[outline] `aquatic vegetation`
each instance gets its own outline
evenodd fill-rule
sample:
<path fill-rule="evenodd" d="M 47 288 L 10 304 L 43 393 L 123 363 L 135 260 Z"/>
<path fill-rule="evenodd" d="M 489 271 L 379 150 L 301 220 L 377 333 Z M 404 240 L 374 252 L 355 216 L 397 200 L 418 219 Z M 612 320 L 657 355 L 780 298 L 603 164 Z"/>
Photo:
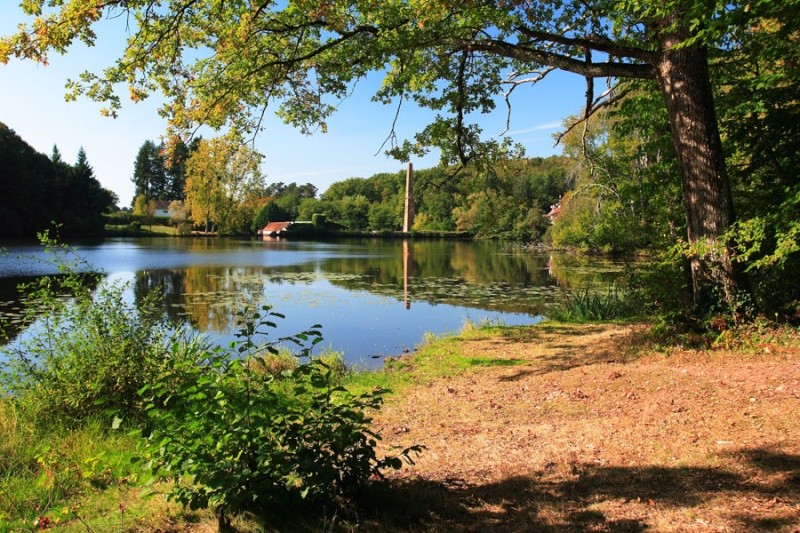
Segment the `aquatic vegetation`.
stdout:
<path fill-rule="evenodd" d="M 610 320 L 634 316 L 638 312 L 631 300 L 631 295 L 613 287 L 604 292 L 594 291 L 588 288 L 580 291 L 565 291 L 560 299 L 545 315 L 551 319 L 566 322 L 581 322 Z"/>

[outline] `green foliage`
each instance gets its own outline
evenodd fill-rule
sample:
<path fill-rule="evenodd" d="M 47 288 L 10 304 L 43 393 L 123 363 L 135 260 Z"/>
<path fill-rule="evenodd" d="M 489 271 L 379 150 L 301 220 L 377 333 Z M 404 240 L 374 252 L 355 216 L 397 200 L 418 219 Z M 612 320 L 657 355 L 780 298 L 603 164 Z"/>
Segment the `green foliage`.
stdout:
<path fill-rule="evenodd" d="M 271 198 L 277 212 L 267 219 L 273 221 L 310 220 L 310 213 L 303 213 L 301 217 L 303 203 L 312 202 L 316 200 L 317 188 L 308 182 L 304 185 L 299 185 L 294 182 L 287 184 L 278 181 L 267 186 L 265 192 L 265 196 Z"/>
<path fill-rule="evenodd" d="M 324 228 L 327 223 L 327 219 L 326 215 L 318 213 L 314 213 L 311 218 L 313 226 L 316 228 Z"/>
<path fill-rule="evenodd" d="M 115 195 L 102 187 L 96 178 L 83 149 L 79 150 L 75 166 L 64 163 L 56 149 L 52 160 L 37 152 L 5 125 L 0 122 L 0 167 L 3 173 L 0 182 L 0 195 L 4 199 L 0 209 L 0 236 L 33 238 L 39 232 L 52 228 L 53 223 L 59 226 L 61 236 L 92 235 L 101 233 L 104 225 L 103 213 L 112 208 L 117 200 Z"/>
<path fill-rule="evenodd" d="M 156 143 L 150 140 L 145 141 L 139 149 L 134 164 L 132 180 L 135 187 L 134 198 L 142 196 L 147 200 L 163 200 L 168 201 L 181 200 L 185 199 L 186 161 L 197 148 L 201 140 L 201 136 L 195 136 L 188 145 L 180 140 L 175 140 L 169 147 L 162 143 Z"/>
<path fill-rule="evenodd" d="M 77 420 L 102 416 L 109 412 L 132 415 L 139 411 L 138 389 L 145 385 L 164 363 L 167 357 L 167 339 L 170 334 L 156 303 L 160 295 L 154 292 L 143 300 L 137 311 L 124 299 L 125 285 L 104 283 L 98 273 L 79 273 L 87 268 L 70 249 L 57 245 L 46 236 L 42 236 L 47 249 L 63 272 L 62 276 L 41 278 L 33 284 L 21 288 L 26 304 L 24 323 L 33 332 L 19 343 L 6 346 L 3 350 L 6 361 L 3 366 L 0 381 L 13 395 L 30 403 L 42 418 Z"/>
<path fill-rule="evenodd" d="M 163 144 L 158 144 L 148 139 L 139 149 L 134 164 L 132 180 L 135 187 L 134 198 L 141 196 L 147 201 L 167 199 L 168 192 L 170 188 L 167 175 L 165 153 Z"/>
<path fill-rule="evenodd" d="M 403 207 L 398 203 L 392 205 L 385 203 L 374 204 L 369 207 L 368 216 L 368 222 L 369 228 L 378 231 L 401 231 L 403 222 Z"/>
<path fill-rule="evenodd" d="M 595 114 L 582 128 L 576 128 L 564 136 L 562 143 L 572 165 L 570 172 L 574 177 L 573 189 L 561 198 L 561 212 L 548 234 L 554 246 L 607 251 L 625 251 L 662 248 L 675 242 L 677 231 L 683 232 L 678 174 L 671 144 L 665 129 L 666 117 L 658 96 L 650 85 L 628 83 L 633 93 L 611 112 Z M 578 120 L 574 116 L 565 122 Z"/>
<path fill-rule="evenodd" d="M 149 417 L 144 450 L 154 471 L 175 476 L 170 497 L 193 509 L 215 506 L 222 522 L 226 513 L 246 511 L 262 513 L 270 506 L 302 499 L 332 503 L 350 494 L 385 467 L 399 468 L 417 447 L 402 450 L 399 457 L 377 458 L 375 452 L 378 436 L 370 429 L 368 411 L 379 409 L 385 391 L 378 389 L 355 395 L 340 385 L 336 365 L 310 356 L 310 349 L 305 343 L 317 344 L 321 339 L 318 326 L 297 335 L 269 343 L 259 341 L 280 315 L 264 307 L 261 312 L 247 314 L 238 340 L 229 350 L 210 350 L 198 360 L 171 359 L 160 376 L 141 390 Z M 310 359 L 305 364 L 289 367 L 279 373 L 264 370 L 274 366 L 277 342 L 288 342 L 302 346 L 301 356 Z"/>
<path fill-rule="evenodd" d="M 270 222 L 290 221 L 291 219 L 289 214 L 275 201 L 271 200 L 260 209 L 257 212 L 255 216 L 251 227 L 253 231 L 260 230 Z"/>
<path fill-rule="evenodd" d="M 735 300 L 729 302 L 720 291 L 713 287 L 705 287 L 692 302 L 687 286 L 691 282 L 688 260 L 694 252 L 684 240 L 679 240 L 675 245 L 655 256 L 652 260 L 637 266 L 629 272 L 629 288 L 643 304 L 641 309 L 646 313 L 657 316 L 667 330 L 681 330 L 700 333 L 719 328 L 719 323 L 734 325 L 737 314 L 743 311 L 755 315 L 754 302 L 750 293 L 740 293 Z"/>
<path fill-rule="evenodd" d="M 370 429 L 370 412 L 380 408 L 386 390 L 374 389 L 354 394 L 340 384 L 347 373 L 341 354 L 330 352 L 311 358 L 311 348 L 322 340 L 318 325 L 295 335 L 267 341 L 267 333 L 282 316 L 266 307 L 258 312 L 240 312 L 241 330 L 229 349 L 213 348 L 204 337 L 179 334 L 165 325 L 157 292 L 146 293 L 138 311 L 127 303 L 120 285 L 103 285 L 98 273 L 80 274 L 89 267 L 67 247 L 59 246 L 45 235 L 41 238 L 63 273 L 58 277 L 47 277 L 27 289 L 28 324 L 36 322 L 32 337 L 6 353 L 0 384 L 0 497 L 11 502 L 13 516 L 43 515 L 48 506 L 91 486 L 103 487 L 130 477 L 130 462 L 125 472 L 104 451 L 72 453 L 58 436 L 36 443 L 46 430 L 63 428 L 75 438 L 112 444 L 119 441 L 102 433 L 125 425 L 138 427 L 142 452 L 153 472 L 172 476 L 171 498 L 194 509 L 215 506 L 223 525 L 229 512 L 252 511 L 262 516 L 269 505 L 301 501 L 341 505 L 384 468 L 398 468 L 421 448 L 414 446 L 380 459 L 374 450 L 380 437 Z M 289 355 L 285 346 L 299 346 L 299 355 Z"/>
<path fill-rule="evenodd" d="M 496 162 L 495 166 L 482 170 L 470 169 L 461 171 L 456 180 L 450 174 L 457 170 L 437 168 L 416 170 L 414 174 L 415 185 L 414 190 L 415 212 L 414 231 L 431 232 L 462 231 L 486 237 L 497 237 L 524 240 L 534 240 L 541 237 L 548 225 L 542 214 L 566 189 L 566 174 L 564 160 L 558 157 Z M 319 201 L 304 202 L 300 208 L 301 217 L 306 218 L 320 212 L 349 230 L 400 231 L 403 221 L 405 173 L 377 174 L 369 178 L 352 178 L 332 184 Z"/>
<path fill-rule="evenodd" d="M 631 295 L 613 287 L 604 293 L 595 291 L 588 288 L 578 291 L 565 291 L 559 302 L 547 313 L 548 318 L 564 322 L 580 322 L 603 321 L 634 316 L 637 312 L 637 308 L 631 300 Z"/>
<path fill-rule="evenodd" d="M 800 281 L 794 273 L 800 268 L 800 133 L 800 25 L 796 17 L 787 16 L 788 3 L 766 3 L 757 9 L 769 12 L 748 30 L 736 35 L 730 54 L 721 56 L 713 65 L 720 82 L 717 87 L 722 135 L 727 151 L 738 220 L 729 237 L 737 244 L 738 260 L 746 264 L 755 298 L 760 309 L 770 317 L 777 316 L 800 322 Z"/>

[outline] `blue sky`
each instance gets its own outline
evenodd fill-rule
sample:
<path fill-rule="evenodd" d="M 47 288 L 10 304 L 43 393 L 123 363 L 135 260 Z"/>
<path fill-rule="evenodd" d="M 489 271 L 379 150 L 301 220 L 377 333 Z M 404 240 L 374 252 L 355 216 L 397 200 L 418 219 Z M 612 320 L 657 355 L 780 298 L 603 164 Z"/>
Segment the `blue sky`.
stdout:
<path fill-rule="evenodd" d="M 125 103 L 118 119 L 101 117 L 99 103 L 83 99 L 73 103 L 64 101 L 64 86 L 68 78 L 76 78 L 80 72 L 109 66 L 124 44 L 124 21 L 103 21 L 95 48 L 74 45 L 65 56 L 52 55 L 48 66 L 13 60 L 6 65 L 0 64 L 0 120 L 37 150 L 49 155 L 56 144 L 66 162 L 74 162 L 79 148 L 83 147 L 99 181 L 119 196 L 121 206 L 130 205 L 134 189 L 130 178 L 136 153 L 146 139 L 157 141 L 165 132 L 166 124 L 157 114 L 158 96 L 136 104 Z M 338 113 L 328 122 L 328 132 L 305 136 L 272 118 L 257 139 L 256 148 L 265 155 L 263 169 L 268 182 L 312 182 L 322 193 L 331 183 L 350 177 L 366 177 L 378 172 L 393 172 L 403 169 L 403 165 L 385 156 L 380 149 L 392 126 L 396 108 L 371 102 L 369 86 L 365 84 L 356 88 L 351 96 L 340 103 Z M 561 151 L 553 146 L 553 136 L 564 117 L 581 110 L 585 83 L 579 76 L 556 72 L 535 87 L 518 89 L 512 104 L 514 111 L 508 135 L 525 146 L 528 156 L 546 156 Z M 409 138 L 426 124 L 427 113 L 404 103 L 396 129 L 400 138 Z M 27 21 L 14 0 L 3 0 L 0 4 L 0 34 L 9 34 L 20 22 Z M 505 128 L 505 108 L 501 104 L 494 114 L 481 119 L 485 136 L 498 136 Z M 424 159 L 413 161 L 415 168 L 427 168 L 437 164 L 437 156 L 433 154 Z"/>

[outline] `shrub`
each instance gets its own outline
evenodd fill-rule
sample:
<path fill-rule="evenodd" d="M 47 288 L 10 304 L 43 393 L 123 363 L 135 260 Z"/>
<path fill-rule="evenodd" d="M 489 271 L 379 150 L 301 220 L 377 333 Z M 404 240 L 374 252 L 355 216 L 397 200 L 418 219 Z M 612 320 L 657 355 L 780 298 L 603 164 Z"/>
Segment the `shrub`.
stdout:
<path fill-rule="evenodd" d="M 327 218 L 325 214 L 317 213 L 312 214 L 312 223 L 315 228 L 325 228 L 327 224 Z"/>
<path fill-rule="evenodd" d="M 88 470 L 54 448 L 37 450 L 37 466 L 31 467 L 31 455 L 17 453 L 29 444 L 16 423 L 17 406 L 32 407 L 30 431 L 43 433 L 53 428 L 84 430 L 105 417 L 104 426 L 116 429 L 127 418 L 141 436 L 141 454 L 154 472 L 174 475 L 170 498 L 194 509 L 215 505 L 222 527 L 229 512 L 249 511 L 262 512 L 270 504 L 301 500 L 339 504 L 385 467 L 398 468 L 421 448 L 412 445 L 395 456 L 377 458 L 375 448 L 380 437 L 371 430 L 369 412 L 380 407 L 386 390 L 378 389 L 355 395 L 340 385 L 346 370 L 340 354 L 331 353 L 312 359 L 310 349 L 322 340 L 318 325 L 292 336 L 266 341 L 267 332 L 281 315 L 265 307 L 259 312 L 239 314 L 242 324 L 237 340 L 228 350 L 211 346 L 207 338 L 170 329 L 157 309 L 158 293 L 150 293 L 136 310 L 124 299 L 124 285 L 112 284 L 92 290 L 100 275 L 77 275 L 81 267 L 68 249 L 56 247 L 64 276 L 43 278 L 29 289 L 27 324 L 37 329 L 30 339 L 19 344 L 0 373 L 0 437 L 14 438 L 11 444 L 0 445 L 0 452 L 13 453 L 13 459 L 0 460 L 0 481 L 7 469 L 31 471 L 24 482 L 39 471 L 57 472 L 60 477 L 46 495 L 58 500 L 81 488 L 80 478 Z M 279 355 L 279 348 L 288 344 L 299 346 L 303 365 Z M 105 469 L 99 467 L 97 481 L 102 483 Z"/>
<path fill-rule="evenodd" d="M 636 308 L 630 301 L 626 293 L 612 287 L 605 293 L 596 292 L 588 288 L 578 292 L 570 291 L 564 292 L 562 298 L 548 313 L 548 317 L 555 320 L 566 322 L 580 322 L 609 320 L 636 315 Z"/>
<path fill-rule="evenodd" d="M 98 273 L 79 274 L 85 268 L 70 250 L 45 240 L 48 252 L 55 254 L 62 276 L 45 277 L 32 284 L 21 287 L 26 303 L 24 325 L 30 328 L 26 338 L 3 348 L 5 362 L 0 370 L 0 381 L 11 394 L 33 407 L 42 419 L 82 420 L 113 411 L 128 414 L 139 411 L 138 390 L 158 373 L 167 356 L 167 341 L 170 331 L 157 305 L 160 294 L 154 292 L 144 298 L 136 310 L 124 300 L 125 284 L 102 284 Z M 100 288 L 92 290 L 99 282 Z"/>
<path fill-rule="evenodd" d="M 277 342 L 316 343 L 322 338 L 316 328 L 270 343 L 257 343 L 254 338 L 263 332 L 258 326 L 274 326 L 271 316 L 280 316 L 264 308 L 262 313 L 249 314 L 238 343 L 230 350 L 214 349 L 192 362 L 179 358 L 171 358 L 159 378 L 141 391 L 149 418 L 143 452 L 154 472 L 174 475 L 174 482 L 170 494 L 172 499 L 193 509 L 215 506 L 222 526 L 230 512 L 252 511 L 261 514 L 271 505 L 301 500 L 330 503 L 337 503 L 386 467 L 401 468 L 402 459 L 410 461 L 410 452 L 419 450 L 416 446 L 402 451 L 397 457 L 376 458 L 375 448 L 379 436 L 370 430 L 368 412 L 380 408 L 385 390 L 377 389 L 356 396 L 340 386 L 336 368 L 321 359 L 311 358 L 305 346 L 299 356 L 310 359 L 306 363 L 284 370 L 278 379 L 273 372 L 259 370 L 268 367 Z"/>

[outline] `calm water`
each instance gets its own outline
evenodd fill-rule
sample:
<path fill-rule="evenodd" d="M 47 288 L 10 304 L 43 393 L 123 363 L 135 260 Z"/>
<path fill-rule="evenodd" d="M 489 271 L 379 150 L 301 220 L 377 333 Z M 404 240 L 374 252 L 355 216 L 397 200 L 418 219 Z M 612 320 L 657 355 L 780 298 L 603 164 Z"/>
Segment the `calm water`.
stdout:
<path fill-rule="evenodd" d="M 236 328 L 234 312 L 246 305 L 269 305 L 285 316 L 274 335 L 292 334 L 318 323 L 322 325 L 323 345 L 345 352 L 346 360 L 374 367 L 383 357 L 414 349 L 426 332 L 439 333 L 459 330 L 465 322 L 498 321 L 510 325 L 537 323 L 564 288 L 612 284 L 622 265 L 561 254 L 538 254 L 519 245 L 485 241 L 410 241 L 367 239 L 330 242 L 267 241 L 240 239 L 110 239 L 100 244 L 79 246 L 76 251 L 93 269 L 107 273 L 106 281 L 128 283 L 131 301 L 139 301 L 150 289 L 160 286 L 165 291 L 164 311 L 175 323 L 183 321 L 227 344 Z M 13 318 L 17 297 L 16 286 L 37 276 L 57 273 L 38 246 L 11 246 L 0 260 L 0 306 Z"/>

